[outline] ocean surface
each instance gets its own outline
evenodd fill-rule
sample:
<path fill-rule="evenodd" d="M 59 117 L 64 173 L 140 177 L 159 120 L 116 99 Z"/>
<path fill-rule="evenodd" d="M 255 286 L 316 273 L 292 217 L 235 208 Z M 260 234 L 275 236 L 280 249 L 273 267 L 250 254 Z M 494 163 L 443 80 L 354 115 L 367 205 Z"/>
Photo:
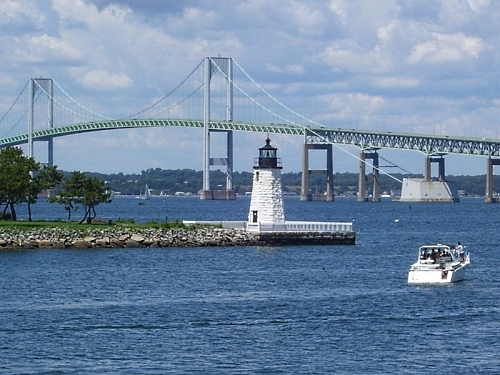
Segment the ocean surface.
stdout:
<path fill-rule="evenodd" d="M 360 203 L 348 198 L 337 198 L 335 202 L 300 202 L 298 198 L 285 198 L 285 212 L 287 220 L 336 221 L 353 221 L 358 243 L 353 246 L 315 246 L 70 250 L 40 250 L 0 251 L 0 374 L 500 374 L 500 287 L 499 283 L 500 205 L 485 204 L 482 199 L 464 199 L 459 203 L 395 203 L 387 200 L 377 203 Z M 168 197 L 151 199 L 142 205 L 134 198 L 117 198 L 110 204 L 97 207 L 98 217 L 110 219 L 134 219 L 138 222 L 173 220 L 246 220 L 250 199 L 242 197 L 234 201 L 202 201 L 196 198 Z M 461 241 L 471 253 L 472 263 L 463 282 L 445 286 L 411 286 L 406 283 L 409 265 L 416 260 L 419 245 L 428 242 L 454 243 Z M 34 219 L 65 219 L 63 207 L 40 202 L 33 207 Z M 76 211 L 74 218 L 80 217 L 84 212 Z M 21 207 L 18 215 L 26 217 Z"/>

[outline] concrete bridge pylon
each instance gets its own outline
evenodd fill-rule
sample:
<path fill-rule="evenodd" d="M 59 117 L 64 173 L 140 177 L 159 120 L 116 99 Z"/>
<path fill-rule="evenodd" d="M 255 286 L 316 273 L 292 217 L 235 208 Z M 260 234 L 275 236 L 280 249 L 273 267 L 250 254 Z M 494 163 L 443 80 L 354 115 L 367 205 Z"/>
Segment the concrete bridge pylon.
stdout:
<path fill-rule="evenodd" d="M 490 157 L 489 156 L 487 160 L 486 177 L 486 183 L 485 202 L 488 203 L 499 203 L 500 199 L 497 197 L 493 196 L 494 192 L 493 173 L 493 167 L 496 165 L 500 165 L 500 159 L 495 159 Z"/>
<path fill-rule="evenodd" d="M 363 150 L 360 154 L 359 161 L 360 159 L 359 169 L 359 173 L 358 194 L 357 201 L 362 202 L 368 201 L 379 202 L 380 200 L 380 194 L 379 171 L 379 155 L 376 149 L 371 152 L 367 152 Z M 366 196 L 366 183 L 367 179 L 366 172 L 366 159 L 372 159 L 373 171 L 372 170 L 373 181 L 372 196 L 370 200 Z"/>
<path fill-rule="evenodd" d="M 34 157 L 34 141 L 33 137 L 35 121 L 35 95 L 38 89 L 42 89 L 46 92 L 47 100 L 47 124 L 49 129 L 53 128 L 54 123 L 53 118 L 54 105 L 53 96 L 53 78 L 29 78 L 28 117 L 28 157 Z M 48 150 L 47 166 L 53 166 L 54 161 L 53 154 L 54 147 L 53 146 L 53 137 L 47 138 Z"/>
<path fill-rule="evenodd" d="M 304 143 L 303 149 L 302 178 L 302 182 L 300 200 L 305 201 L 319 200 L 324 201 L 334 201 L 333 184 L 333 148 L 332 144 L 312 144 Z M 309 170 L 309 150 L 326 150 L 326 170 Z M 326 187 L 325 194 L 319 195 L 310 193 L 309 184 L 309 177 L 314 174 L 323 174 L 326 178 Z"/>
<path fill-rule="evenodd" d="M 438 164 L 438 175 L 437 177 L 438 181 L 445 181 L 445 160 L 443 156 L 442 155 L 438 157 L 434 157 L 428 156 L 425 159 L 424 178 L 427 182 L 432 180 L 431 167 L 432 163 L 434 163 Z"/>
<path fill-rule="evenodd" d="M 204 136 L 203 149 L 203 186 L 199 196 L 203 200 L 234 200 L 236 197 L 233 187 L 233 130 L 218 130 L 218 132 L 225 132 L 227 136 L 226 139 L 226 156 L 223 158 L 211 158 L 210 136 L 213 131 L 209 126 L 210 122 L 211 102 L 210 98 L 211 84 L 212 77 L 220 70 L 226 77 L 226 122 L 233 122 L 233 60 L 229 57 L 205 57 L 204 86 L 204 121 L 203 132 Z M 210 167 L 214 165 L 225 166 L 226 170 L 226 186 L 225 190 L 219 190 L 211 188 L 210 179 Z"/>

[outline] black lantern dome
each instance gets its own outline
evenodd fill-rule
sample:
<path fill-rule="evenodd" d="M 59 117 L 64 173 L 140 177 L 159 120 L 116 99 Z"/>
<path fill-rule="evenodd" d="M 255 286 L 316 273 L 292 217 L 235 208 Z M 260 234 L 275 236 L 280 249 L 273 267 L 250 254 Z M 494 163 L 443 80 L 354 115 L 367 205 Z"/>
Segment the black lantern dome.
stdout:
<path fill-rule="evenodd" d="M 266 145 L 265 145 L 259 149 L 259 156 L 257 165 L 253 168 L 275 168 L 282 169 L 280 158 L 277 157 L 277 148 L 271 146 L 269 136 L 266 140 Z"/>

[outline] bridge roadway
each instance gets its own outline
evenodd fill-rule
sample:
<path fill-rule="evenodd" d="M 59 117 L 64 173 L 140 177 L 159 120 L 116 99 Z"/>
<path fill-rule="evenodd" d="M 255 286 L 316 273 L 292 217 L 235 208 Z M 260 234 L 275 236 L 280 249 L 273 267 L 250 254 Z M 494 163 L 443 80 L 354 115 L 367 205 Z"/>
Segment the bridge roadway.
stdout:
<path fill-rule="evenodd" d="M 222 131 L 229 132 L 236 131 L 259 132 L 300 136 L 304 136 L 302 187 L 301 200 L 315 199 L 309 196 L 308 181 L 310 173 L 325 172 L 327 185 L 326 200 L 333 200 L 333 173 L 331 144 L 351 145 L 361 149 L 360 161 L 359 192 L 365 191 L 365 158 L 373 159 L 374 171 L 374 183 L 372 200 L 379 201 L 378 178 L 378 157 L 377 150 L 382 148 L 418 151 L 426 155 L 426 170 L 424 174 L 425 179 L 430 180 L 430 163 L 439 162 L 440 178 L 444 180 L 444 154 L 456 154 L 482 156 L 487 156 L 486 177 L 486 203 L 499 201 L 493 197 L 493 165 L 500 165 L 500 140 L 486 139 L 387 132 L 334 128 L 297 126 L 282 124 L 270 124 L 224 121 L 209 121 L 209 131 Z M 91 122 L 53 127 L 33 131 L 31 135 L 32 141 L 49 141 L 56 137 L 95 131 L 131 128 L 160 127 L 179 127 L 204 128 L 204 121 L 196 119 L 122 119 L 97 122 Z M 308 163 L 308 152 L 313 149 L 327 149 L 327 171 L 310 171 Z M 29 142 L 29 133 L 0 138 L 0 148 Z M 232 166 L 228 170 L 228 185 L 225 192 L 229 195 L 221 199 L 231 199 L 233 193 L 231 181 Z M 212 190 L 205 190 L 201 199 L 215 199 Z M 226 164 L 232 157 L 232 148 L 228 146 Z M 365 197 L 360 195 L 357 200 L 364 201 Z M 52 158 L 49 145 L 49 164 Z M 207 154 L 210 163 L 216 163 Z"/>
<path fill-rule="evenodd" d="M 328 143 L 350 145 L 357 147 L 363 150 L 374 150 L 384 148 L 419 151 L 427 155 L 434 155 L 457 154 L 496 157 L 500 157 L 500 140 L 445 136 L 441 136 L 348 129 L 321 127 L 311 127 L 280 124 L 263 124 L 242 122 L 210 121 L 209 125 L 210 131 L 236 131 L 259 132 L 305 136 L 305 143 Z M 97 122 L 91 122 L 60 126 L 34 131 L 32 135 L 33 141 L 44 141 L 57 137 L 87 132 L 128 128 L 157 127 L 180 127 L 203 128 L 203 120 L 191 119 L 123 119 Z M 29 137 L 28 133 L 0 138 L 0 148 L 27 143 Z"/>

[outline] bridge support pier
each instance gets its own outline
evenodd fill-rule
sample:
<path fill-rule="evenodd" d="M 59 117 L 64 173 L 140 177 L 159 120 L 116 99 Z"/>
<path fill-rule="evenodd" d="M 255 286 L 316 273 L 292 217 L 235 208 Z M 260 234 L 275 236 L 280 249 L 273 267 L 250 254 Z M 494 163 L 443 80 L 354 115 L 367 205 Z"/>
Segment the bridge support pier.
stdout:
<path fill-rule="evenodd" d="M 493 159 L 489 156 L 487 160 L 486 183 L 486 187 L 485 202 L 488 203 L 498 203 L 500 202 L 500 198 L 496 197 L 493 196 L 494 193 L 493 168 L 495 165 L 500 165 L 500 159 Z"/>
<path fill-rule="evenodd" d="M 210 112 L 211 108 L 210 91 L 211 78 L 219 71 L 225 75 L 226 87 L 226 121 L 231 122 L 233 119 L 233 62 L 232 58 L 222 57 L 205 57 L 204 98 L 204 127 L 203 131 L 204 135 L 203 150 L 203 187 L 200 193 L 200 199 L 205 200 L 235 200 L 235 192 L 233 189 L 233 131 L 221 131 L 227 133 L 226 144 L 226 154 L 225 158 L 212 158 L 210 155 L 210 135 L 213 131 L 210 128 Z M 215 190 L 211 188 L 210 179 L 210 167 L 213 165 L 222 165 L 226 167 L 226 186 L 225 190 Z"/>
<path fill-rule="evenodd" d="M 447 182 L 445 178 L 445 160 L 442 153 L 436 157 L 432 157 L 431 155 L 426 156 L 424 168 L 424 178 L 403 178 L 403 181 L 400 202 L 459 202 L 460 198 L 458 192 L 457 185 L 452 182 Z M 437 180 L 432 178 L 431 171 L 431 167 L 432 163 L 438 163 L 438 173 Z"/>
<path fill-rule="evenodd" d="M 334 201 L 333 186 L 333 148 L 331 144 L 310 144 L 304 143 L 303 151 L 302 182 L 300 200 L 303 201 Z M 326 150 L 326 170 L 309 170 L 309 150 Z M 309 177 L 313 174 L 321 174 L 326 176 L 326 189 L 325 194 L 312 194 L 309 190 Z"/>
<path fill-rule="evenodd" d="M 431 164 L 433 163 L 437 163 L 438 165 L 438 181 L 445 181 L 445 160 L 443 156 L 435 157 L 427 156 L 425 159 L 424 178 L 427 182 L 432 180 L 431 169 Z"/>
<path fill-rule="evenodd" d="M 373 184 L 371 201 L 376 202 L 380 202 L 380 194 L 379 171 L 379 157 L 378 152 L 375 150 L 371 152 L 367 152 L 363 151 L 360 154 L 360 170 L 359 174 L 358 195 L 357 200 L 360 202 L 370 201 L 366 196 L 366 182 L 367 178 L 366 173 L 366 159 L 371 159 L 372 161 L 373 169 L 372 173 L 373 179 Z"/>

